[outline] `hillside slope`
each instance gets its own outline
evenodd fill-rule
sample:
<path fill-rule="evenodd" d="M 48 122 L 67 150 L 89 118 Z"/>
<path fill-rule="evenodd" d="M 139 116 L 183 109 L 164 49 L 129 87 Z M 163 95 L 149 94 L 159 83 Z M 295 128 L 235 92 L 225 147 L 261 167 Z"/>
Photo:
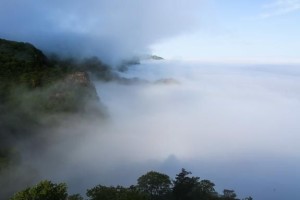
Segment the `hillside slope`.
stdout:
<path fill-rule="evenodd" d="M 16 159 L 19 151 L 17 146 L 19 142 L 42 132 L 41 130 L 46 129 L 54 124 L 58 124 L 65 118 L 76 115 L 96 115 L 100 118 L 105 115 L 105 111 L 101 105 L 95 88 L 89 77 L 87 67 L 81 64 L 80 66 L 75 63 L 67 62 L 62 62 L 65 60 L 52 60 L 46 57 L 43 52 L 28 43 L 11 41 L 0 39 L 0 171 L 8 166 L 13 162 L 17 162 Z M 108 69 L 103 71 L 107 73 Z"/>

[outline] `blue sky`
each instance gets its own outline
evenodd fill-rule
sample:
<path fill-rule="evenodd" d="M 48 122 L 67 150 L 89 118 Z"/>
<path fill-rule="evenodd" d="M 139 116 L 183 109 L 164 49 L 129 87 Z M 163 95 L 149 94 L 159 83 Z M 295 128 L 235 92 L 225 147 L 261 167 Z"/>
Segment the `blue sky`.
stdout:
<path fill-rule="evenodd" d="M 253 0 L 249 1 L 233 0 L 215 0 L 213 1 L 206 1 L 199 10 L 200 20 L 199 27 L 190 32 L 186 32 L 178 36 L 161 41 L 152 46 L 153 51 L 167 58 L 221 61 L 242 61 L 265 62 L 300 62 L 299 54 L 300 50 L 300 0 Z"/>

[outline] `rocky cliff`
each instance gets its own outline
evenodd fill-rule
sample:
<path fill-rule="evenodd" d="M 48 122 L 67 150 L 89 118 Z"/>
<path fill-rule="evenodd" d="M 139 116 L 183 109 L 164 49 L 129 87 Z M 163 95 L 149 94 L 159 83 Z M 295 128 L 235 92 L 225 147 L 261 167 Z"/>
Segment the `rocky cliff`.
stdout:
<path fill-rule="evenodd" d="M 43 52 L 28 43 L 11 41 L 0 39 L 0 90 L 1 88 L 0 98 L 2 105 L 6 101 L 11 101 L 17 98 L 19 103 L 22 103 L 22 99 L 16 97 L 12 97 L 17 89 L 19 95 L 26 95 L 27 100 L 33 98 L 35 102 L 38 105 L 33 108 L 48 111 L 66 111 L 70 112 L 75 111 L 84 111 L 81 108 L 85 107 L 85 103 L 89 101 L 98 101 L 98 97 L 94 86 L 90 80 L 88 73 L 82 70 L 83 66 L 79 69 L 79 67 L 69 66 L 56 62 L 55 65 L 43 54 Z M 21 92 L 20 94 L 20 88 L 22 88 Z"/>

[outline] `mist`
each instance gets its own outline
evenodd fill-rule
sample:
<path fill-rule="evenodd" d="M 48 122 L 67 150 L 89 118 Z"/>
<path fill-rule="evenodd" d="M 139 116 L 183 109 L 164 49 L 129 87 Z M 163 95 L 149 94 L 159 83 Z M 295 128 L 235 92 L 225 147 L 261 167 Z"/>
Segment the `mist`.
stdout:
<path fill-rule="evenodd" d="M 126 1 L 108 0 L 97 1 L 91 0 L 85 2 L 68 0 L 63 2 L 59 1 L 45 1 L 41 2 L 33 0 L 26 1 L 17 1 L 5 0 L 1 1 L 0 16 L 0 21 L 1 29 L 0 36 L 7 39 L 30 42 L 39 48 L 49 53 L 54 53 L 64 56 L 73 56 L 78 57 L 97 56 L 107 63 L 112 64 L 117 64 L 120 60 L 151 53 L 149 46 L 164 39 L 184 33 L 188 31 L 198 29 L 200 25 L 201 10 L 203 1 L 190 0 L 183 2 L 178 0 L 174 1 L 169 0 L 163 1 L 154 0 L 150 2 L 135 0 Z"/>
<path fill-rule="evenodd" d="M 255 199 L 293 199 L 298 197 L 299 178 L 297 171 L 299 164 L 299 109 L 299 65 L 243 65 L 192 63 L 185 63 L 167 62 L 162 64 L 147 64 L 133 68 L 130 72 L 132 77 L 137 76 L 152 80 L 165 77 L 177 79 L 181 84 L 167 85 L 151 85 L 143 87 L 136 86 L 129 89 L 116 87 L 112 85 L 104 87 L 103 100 L 110 108 L 114 108 L 110 112 L 125 119 L 134 119 L 131 123 L 126 121 L 125 125 L 129 130 L 131 136 L 134 132 L 141 136 L 130 143 L 129 148 L 124 144 L 122 152 L 130 150 L 130 155 L 136 155 L 140 160 L 145 159 L 145 155 L 154 160 L 159 160 L 163 163 L 174 155 L 180 164 L 188 167 L 196 174 L 203 178 L 208 178 L 215 181 L 216 185 L 221 188 L 228 187 L 235 188 L 240 197 L 251 195 Z M 110 95 L 112 91 L 116 91 L 117 97 Z M 121 102 L 128 105 L 120 108 Z M 168 167 L 170 171 L 175 164 Z M 105 94 L 105 87 L 109 88 Z"/>
<path fill-rule="evenodd" d="M 106 106 L 109 116 L 106 120 L 81 116 L 65 118 L 60 125 L 47 130 L 42 130 L 43 134 L 26 142 L 22 141 L 23 152 L 19 175 L 32 178 L 33 182 L 42 179 L 68 183 L 70 193 L 80 192 L 84 195 L 86 189 L 99 184 L 114 185 L 118 184 L 129 185 L 135 184 L 138 177 L 150 170 L 156 170 L 173 176 L 184 166 L 202 179 L 212 179 L 220 193 L 225 188 L 236 190 L 239 197 L 251 196 L 255 199 L 298 199 L 298 170 L 300 165 L 299 150 L 299 107 L 300 67 L 295 65 L 266 65 L 210 64 L 193 62 L 164 61 L 160 62 L 146 62 L 131 68 L 121 76 L 130 78 L 137 77 L 150 81 L 146 83 L 129 84 L 94 82 L 102 103 Z M 158 80 L 171 78 L 177 82 L 156 82 Z M 36 153 L 34 145 L 40 145 L 40 150 Z"/>

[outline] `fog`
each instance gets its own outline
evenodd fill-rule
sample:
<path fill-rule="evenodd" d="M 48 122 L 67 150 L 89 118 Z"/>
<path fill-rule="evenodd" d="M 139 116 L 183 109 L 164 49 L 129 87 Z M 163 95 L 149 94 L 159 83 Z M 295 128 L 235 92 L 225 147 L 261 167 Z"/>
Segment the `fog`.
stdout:
<path fill-rule="evenodd" d="M 160 0 L 147 1 L 131 0 L 127 1 L 109 0 L 90 0 L 83 2 L 77 0 L 53 1 L 43 1 L 27 0 L 29 1 L 2 0 L 0 11 L 0 24 L 1 26 L 0 37 L 13 40 L 17 40 L 32 43 L 46 52 L 59 54 L 62 56 L 74 56 L 78 57 L 91 56 L 98 56 L 104 61 L 111 64 L 115 64 L 122 59 L 127 59 L 133 56 L 150 53 L 149 46 L 161 40 L 199 28 L 200 24 L 201 10 L 203 1 L 190 0 L 188 1 L 172 0 L 158 1 Z"/>
<path fill-rule="evenodd" d="M 120 88 L 113 86 L 104 86 L 103 91 L 103 100 L 111 109 L 112 115 L 133 119 L 132 123 L 126 121 L 126 126 L 131 134 L 136 133 L 143 136 L 136 138 L 134 144 L 130 143 L 130 148 L 123 147 L 139 157 L 142 148 L 142 160 L 146 155 L 153 159 L 166 159 L 172 154 L 182 163 L 201 177 L 210 178 L 216 181 L 217 186 L 234 188 L 242 196 L 251 195 L 256 199 L 296 199 L 300 195 L 296 193 L 299 189 L 297 168 L 299 167 L 299 97 L 299 66 L 260 65 L 234 65 L 195 63 L 167 63 L 162 64 L 139 66 L 131 70 L 132 76 L 138 76 L 153 80 L 157 78 L 170 77 L 177 79 L 181 84 L 177 85 L 151 85 L 143 87 Z M 128 104 L 122 110 L 118 106 L 124 102 Z M 115 90 L 117 97 L 109 95 Z"/>
<path fill-rule="evenodd" d="M 299 93 L 300 83 L 300 66 L 216 64 L 161 61 L 163 62 L 147 62 L 132 67 L 121 75 L 129 78 L 138 77 L 149 81 L 149 83 L 125 85 L 112 82 L 108 83 L 94 82 L 102 103 L 106 106 L 109 116 L 107 120 L 92 118 L 75 117 L 64 120 L 62 125 L 48 130 L 40 137 L 49 137 L 46 144 L 38 144 L 44 138 L 34 138 L 35 145 L 30 141 L 30 149 L 23 141 L 24 151 L 21 175 L 26 177 L 29 173 L 36 180 L 47 179 L 68 184 L 70 193 L 80 192 L 84 194 L 86 189 L 99 184 L 114 185 L 118 184 L 127 185 L 135 184 L 138 177 L 150 170 L 156 170 L 174 177 L 183 166 L 201 178 L 213 180 L 219 192 L 226 188 L 235 190 L 240 198 L 251 195 L 254 199 L 299 199 L 299 175 L 298 170 L 300 166 L 299 150 L 299 133 L 300 97 Z M 177 81 L 160 83 L 155 80 L 171 77 Z M 34 146 L 39 145 L 45 147 L 36 152 Z"/>

